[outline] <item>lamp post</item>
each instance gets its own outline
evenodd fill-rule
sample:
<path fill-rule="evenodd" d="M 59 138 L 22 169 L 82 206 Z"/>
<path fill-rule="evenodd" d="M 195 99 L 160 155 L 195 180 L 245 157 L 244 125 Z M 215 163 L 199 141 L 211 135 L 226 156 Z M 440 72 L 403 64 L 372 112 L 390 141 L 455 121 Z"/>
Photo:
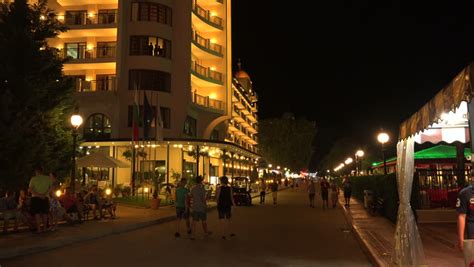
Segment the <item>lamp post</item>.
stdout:
<path fill-rule="evenodd" d="M 350 165 L 353 161 L 354 160 L 350 157 L 346 159 L 344 163 L 345 163 L 346 166 Z M 349 173 L 351 173 L 350 167 L 349 169 Z"/>
<path fill-rule="evenodd" d="M 356 167 L 356 175 L 358 176 L 360 175 L 361 163 L 361 159 L 364 155 L 364 151 L 363 150 L 359 150 L 355 153 Z"/>
<path fill-rule="evenodd" d="M 76 147 L 77 135 L 77 130 L 80 126 L 82 124 L 83 120 L 81 116 L 76 114 L 77 115 L 72 115 L 70 119 L 71 124 L 73 127 L 72 131 L 73 143 L 72 165 L 71 180 L 71 189 L 73 193 L 75 192 L 75 188 L 76 168 Z"/>
<path fill-rule="evenodd" d="M 389 139 L 389 135 L 386 133 L 382 131 L 382 132 L 378 134 L 377 138 L 378 140 L 381 144 L 382 149 L 382 153 L 384 165 L 384 174 L 387 175 L 386 157 L 385 156 L 385 143 L 387 143 Z"/>

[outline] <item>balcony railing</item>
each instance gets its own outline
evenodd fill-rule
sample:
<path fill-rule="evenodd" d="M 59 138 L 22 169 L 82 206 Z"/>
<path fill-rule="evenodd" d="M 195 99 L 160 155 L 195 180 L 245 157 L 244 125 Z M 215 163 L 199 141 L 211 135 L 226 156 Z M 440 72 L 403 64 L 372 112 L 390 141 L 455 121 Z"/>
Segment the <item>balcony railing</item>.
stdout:
<path fill-rule="evenodd" d="M 111 78 L 95 80 L 88 81 L 80 79 L 77 79 L 75 83 L 76 91 L 81 92 L 86 92 L 107 91 L 115 91 L 116 89 L 116 79 L 115 77 L 111 77 Z"/>
<path fill-rule="evenodd" d="M 209 96 L 203 96 L 196 93 L 193 93 L 193 99 L 192 99 L 195 104 L 209 108 L 221 111 L 224 111 L 225 109 L 224 102 L 222 101 L 209 98 Z"/>
<path fill-rule="evenodd" d="M 117 11 L 114 12 L 94 14 L 92 15 L 85 12 L 76 12 L 72 14 L 69 14 L 66 12 L 65 20 L 64 23 L 69 26 L 88 25 L 112 25 L 117 24 L 118 20 L 118 15 Z"/>
<path fill-rule="evenodd" d="M 59 55 L 63 58 L 67 58 L 71 60 L 75 60 L 98 59 L 116 59 L 116 46 L 104 46 L 102 47 L 98 47 L 90 48 L 84 47 L 63 49 L 59 50 Z"/>
<path fill-rule="evenodd" d="M 210 39 L 205 38 L 198 34 L 197 32 L 193 31 L 193 42 L 198 46 L 201 48 L 210 52 L 213 54 L 223 57 L 223 50 L 222 46 L 211 42 Z"/>
<path fill-rule="evenodd" d="M 203 8 L 197 4 L 197 0 L 193 0 L 193 13 L 207 23 L 211 25 L 220 29 L 223 29 L 223 19 L 217 16 L 215 16 L 211 15 L 210 11 Z"/>
<path fill-rule="evenodd" d="M 191 68 L 192 72 L 198 76 L 206 80 L 216 83 L 222 84 L 223 82 L 223 77 L 222 73 L 215 71 L 214 71 L 209 68 L 203 66 L 194 61 L 191 61 Z"/>

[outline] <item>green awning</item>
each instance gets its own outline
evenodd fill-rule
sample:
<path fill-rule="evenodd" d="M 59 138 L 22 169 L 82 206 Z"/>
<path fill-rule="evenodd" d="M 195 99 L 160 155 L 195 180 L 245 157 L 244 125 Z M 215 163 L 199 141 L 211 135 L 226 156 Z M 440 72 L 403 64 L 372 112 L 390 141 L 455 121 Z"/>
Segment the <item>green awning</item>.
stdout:
<path fill-rule="evenodd" d="M 456 157 L 456 147 L 452 146 L 444 145 L 440 145 L 429 148 L 416 152 L 415 153 L 415 160 L 418 159 L 455 159 Z M 470 148 L 465 148 L 464 151 L 464 156 L 466 157 L 471 156 L 471 152 Z M 372 163 L 372 166 L 375 167 L 381 165 L 383 165 L 383 161 L 379 161 L 381 162 L 376 162 Z M 387 163 L 391 162 L 396 161 L 396 157 L 391 157 L 393 158 L 386 159 Z"/>

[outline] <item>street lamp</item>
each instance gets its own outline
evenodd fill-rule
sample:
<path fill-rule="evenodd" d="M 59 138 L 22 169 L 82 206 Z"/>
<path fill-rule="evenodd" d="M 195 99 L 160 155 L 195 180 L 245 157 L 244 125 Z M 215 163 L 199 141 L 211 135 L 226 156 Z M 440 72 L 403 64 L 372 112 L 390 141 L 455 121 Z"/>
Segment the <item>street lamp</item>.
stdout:
<path fill-rule="evenodd" d="M 358 150 L 355 155 L 356 165 L 356 175 L 359 176 L 360 170 L 362 166 L 361 165 L 361 157 L 363 157 L 365 153 L 364 152 L 363 150 Z"/>
<path fill-rule="evenodd" d="M 77 130 L 83 122 L 83 118 L 79 115 L 72 115 L 70 119 L 71 124 L 73 127 L 72 131 L 73 141 L 73 146 L 72 163 L 71 184 L 71 189 L 74 194 L 75 191 L 75 186 L 76 166 L 76 147 L 77 135 Z"/>
<path fill-rule="evenodd" d="M 383 132 L 380 132 L 377 137 L 379 143 L 380 141 L 382 148 L 382 153 L 384 164 L 384 174 L 387 175 L 386 157 L 385 156 L 385 142 L 386 144 L 389 140 L 389 136 L 387 133 Z"/>

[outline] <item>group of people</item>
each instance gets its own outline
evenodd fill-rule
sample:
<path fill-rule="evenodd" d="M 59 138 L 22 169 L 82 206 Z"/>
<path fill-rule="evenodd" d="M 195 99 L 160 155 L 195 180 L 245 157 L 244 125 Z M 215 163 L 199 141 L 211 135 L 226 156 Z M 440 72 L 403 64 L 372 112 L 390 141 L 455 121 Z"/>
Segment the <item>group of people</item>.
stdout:
<path fill-rule="evenodd" d="M 176 218 L 176 231 L 174 236 L 177 238 L 181 237 L 180 230 L 181 221 L 185 220 L 187 228 L 187 233 L 192 241 L 195 239 L 196 230 L 196 224 L 200 221 L 202 225 L 204 236 L 209 236 L 212 232 L 208 230 L 207 221 L 207 192 L 203 184 L 203 177 L 199 175 L 196 179 L 196 184 L 189 189 L 187 186 L 187 179 L 183 177 L 180 181 L 175 194 Z M 220 222 L 222 238 L 224 241 L 228 237 L 233 237 L 236 235 L 230 231 L 230 222 L 232 215 L 232 206 L 235 206 L 232 189 L 226 176 L 222 176 L 220 179 L 220 186 L 217 188 L 216 197 L 218 216 Z M 192 225 L 190 221 L 190 216 L 192 219 Z"/>
<path fill-rule="evenodd" d="M 164 49 L 157 44 L 156 42 L 154 46 L 152 42 L 150 42 L 148 46 L 148 49 L 149 55 L 154 56 L 164 56 Z"/>
<path fill-rule="evenodd" d="M 329 191 L 331 192 L 331 196 L 332 208 L 335 208 L 336 206 L 339 194 L 339 187 L 335 179 L 330 182 L 324 177 L 322 177 L 319 183 L 320 192 L 322 199 L 323 205 L 323 209 L 328 208 L 329 196 Z M 345 205 L 346 207 L 350 207 L 350 200 L 352 192 L 352 188 L 351 183 L 348 177 L 345 177 L 342 183 L 343 193 L 344 191 Z M 315 207 L 316 184 L 311 178 L 307 186 L 307 190 L 309 198 L 309 206 L 313 208 Z"/>
<path fill-rule="evenodd" d="M 0 198 L 0 209 L 4 222 L 3 233 L 7 232 L 11 221 L 13 220 L 13 232 L 18 231 L 19 224 L 22 223 L 27 226 L 36 233 L 40 233 L 48 231 L 55 231 L 59 221 L 64 220 L 71 224 L 83 222 L 84 214 L 85 211 L 91 210 L 94 218 L 98 220 L 104 217 L 103 210 L 109 211 L 110 218 L 115 218 L 115 214 L 116 204 L 110 199 L 105 198 L 102 191 L 101 193 L 96 186 L 92 186 L 90 190 L 76 194 L 68 186 L 63 194 L 57 195 L 56 193 L 60 188 L 60 184 L 55 173 L 50 173 L 50 176 L 44 174 L 41 166 L 35 167 L 35 176 L 32 177 L 29 183 L 28 190 L 20 189 L 18 195 L 12 191 L 7 191 L 4 198 Z M 96 216 L 98 211 L 100 217 Z"/>
<path fill-rule="evenodd" d="M 264 179 L 261 179 L 259 185 L 260 199 L 260 203 L 262 206 L 265 202 L 265 197 L 268 190 L 272 191 L 273 205 L 275 205 L 277 204 L 277 199 L 279 184 L 278 184 L 275 179 L 268 187 Z"/>

